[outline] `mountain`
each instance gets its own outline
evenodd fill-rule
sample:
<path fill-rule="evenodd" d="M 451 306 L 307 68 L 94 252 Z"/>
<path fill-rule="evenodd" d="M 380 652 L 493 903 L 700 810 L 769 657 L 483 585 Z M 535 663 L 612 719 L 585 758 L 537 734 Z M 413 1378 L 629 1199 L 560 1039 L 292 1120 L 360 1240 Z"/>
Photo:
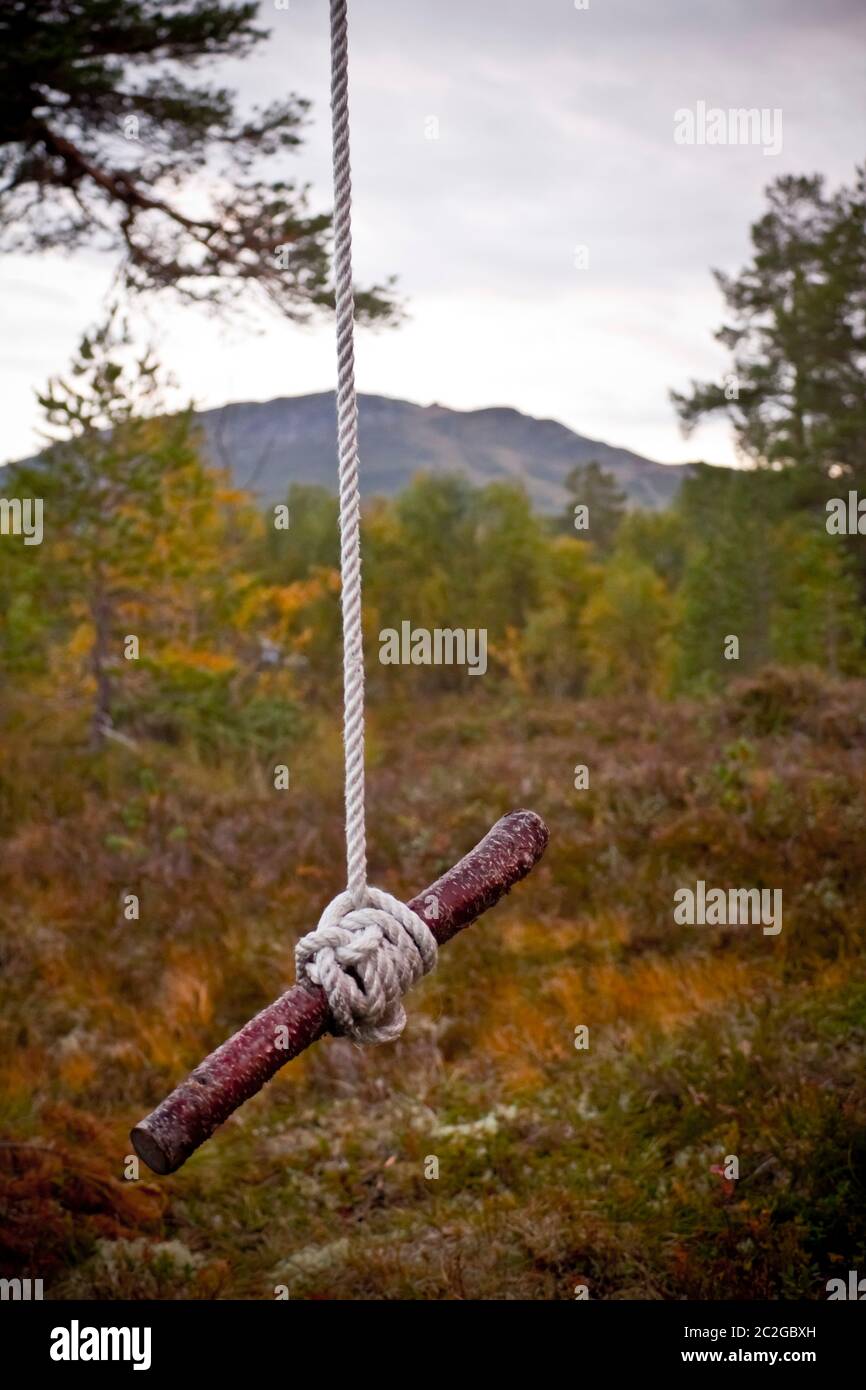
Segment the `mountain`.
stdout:
<path fill-rule="evenodd" d="M 365 495 L 392 495 L 402 489 L 418 471 L 440 474 L 460 472 L 476 485 L 505 480 L 521 480 L 539 512 L 559 511 L 566 499 L 563 483 L 573 465 L 595 459 L 614 476 L 633 507 L 662 508 L 675 496 L 687 466 L 659 464 L 627 450 L 583 437 L 553 420 L 536 419 L 504 406 L 461 412 L 436 404 L 427 407 L 376 395 L 359 396 L 359 427 L 362 489 Z M 270 504 L 284 499 L 289 482 L 316 483 L 335 491 L 337 478 L 335 400 L 333 391 L 261 402 L 236 403 L 198 413 L 211 462 L 229 467 L 237 483 Z"/>

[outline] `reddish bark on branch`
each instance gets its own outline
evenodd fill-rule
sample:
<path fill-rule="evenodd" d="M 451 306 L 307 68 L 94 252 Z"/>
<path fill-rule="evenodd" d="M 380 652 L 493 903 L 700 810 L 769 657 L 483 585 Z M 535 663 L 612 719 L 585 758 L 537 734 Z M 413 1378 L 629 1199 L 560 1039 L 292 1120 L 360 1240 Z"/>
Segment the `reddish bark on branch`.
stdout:
<path fill-rule="evenodd" d="M 215 1050 L 153 1111 L 130 1132 L 135 1152 L 157 1174 L 164 1175 L 177 1170 L 234 1110 L 262 1088 L 282 1066 L 330 1030 L 331 1020 L 326 996 L 320 987 L 307 982 L 296 984 Z M 441 946 L 493 905 L 533 868 L 544 852 L 550 835 L 545 824 L 534 812 L 519 809 L 503 817 L 468 855 L 408 904 L 426 923 Z"/>

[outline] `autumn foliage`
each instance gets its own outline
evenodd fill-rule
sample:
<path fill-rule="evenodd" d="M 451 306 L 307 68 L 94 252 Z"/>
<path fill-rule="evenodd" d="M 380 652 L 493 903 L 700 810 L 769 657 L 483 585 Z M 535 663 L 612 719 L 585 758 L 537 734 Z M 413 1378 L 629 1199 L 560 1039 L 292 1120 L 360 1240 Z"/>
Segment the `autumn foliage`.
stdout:
<path fill-rule="evenodd" d="M 291 489 L 283 529 L 201 456 L 191 414 L 153 415 L 153 365 L 130 362 L 121 338 L 88 342 L 68 388 L 51 387 L 45 409 L 63 424 L 56 450 L 15 481 L 46 496 L 45 544 L 27 548 L 5 537 L 0 585 L 0 894 L 3 1045 L 0 1051 L 0 1273 L 44 1277 L 47 1297 L 271 1297 L 280 1285 L 294 1297 L 571 1298 L 580 1283 L 598 1298 L 819 1298 L 831 1277 L 865 1262 L 863 1039 L 866 1035 L 864 697 L 858 559 L 792 503 L 785 478 L 696 476 L 672 512 L 612 517 L 604 548 L 533 515 L 520 489 L 421 476 L 399 497 L 365 509 L 371 881 L 405 897 L 436 878 L 508 808 L 528 803 L 551 825 L 550 851 L 530 881 L 449 950 L 411 1000 L 409 1027 L 400 1043 L 366 1051 L 328 1039 L 290 1065 L 172 1179 L 131 1170 L 127 1130 L 215 1045 L 292 981 L 294 943 L 343 884 L 339 617 L 334 498 L 315 489 Z M 377 661 L 378 631 L 402 621 L 488 628 L 491 662 L 483 681 L 458 668 L 384 667 Z M 675 925 L 672 894 L 697 880 L 782 889 L 783 932 Z M 722 638 L 743 633 L 741 660 L 724 661 Z M 763 539 L 753 524 L 759 499 L 767 502 Z"/>

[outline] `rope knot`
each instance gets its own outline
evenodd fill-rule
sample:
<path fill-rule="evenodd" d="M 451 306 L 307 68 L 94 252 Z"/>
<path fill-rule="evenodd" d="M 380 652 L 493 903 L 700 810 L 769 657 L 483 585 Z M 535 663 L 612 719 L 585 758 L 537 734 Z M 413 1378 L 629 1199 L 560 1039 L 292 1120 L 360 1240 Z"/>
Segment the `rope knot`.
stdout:
<path fill-rule="evenodd" d="M 401 997 L 421 978 L 436 966 L 437 941 L 424 921 L 405 904 L 381 890 L 367 886 L 365 890 L 366 901 L 359 907 L 350 891 L 342 892 L 324 910 L 316 929 L 302 938 L 296 946 L 296 966 L 298 979 L 305 977 L 325 990 L 336 1031 L 360 1043 L 392 1041 L 401 1035 L 407 1019 Z"/>

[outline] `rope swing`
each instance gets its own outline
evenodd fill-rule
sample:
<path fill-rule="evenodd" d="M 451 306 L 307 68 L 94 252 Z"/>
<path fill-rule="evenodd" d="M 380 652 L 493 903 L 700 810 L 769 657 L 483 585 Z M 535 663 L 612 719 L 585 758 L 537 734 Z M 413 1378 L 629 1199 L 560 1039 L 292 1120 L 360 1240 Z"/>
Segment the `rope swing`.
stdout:
<path fill-rule="evenodd" d="M 407 904 L 367 883 L 365 799 L 364 712 L 358 421 L 355 383 L 348 86 L 347 0 L 331 0 L 331 95 L 334 193 L 334 254 L 337 351 L 337 413 L 341 590 L 344 691 L 345 816 L 347 886 L 325 909 L 315 930 L 302 937 L 296 948 L 297 983 L 214 1051 L 152 1112 L 130 1132 L 135 1152 L 159 1175 L 175 1171 L 237 1107 L 261 1089 L 280 1067 L 326 1033 L 344 1035 L 361 1044 L 396 1040 L 406 1024 L 402 995 L 435 966 L 439 947 L 492 906 L 538 862 L 548 843 L 548 829 L 534 812 L 522 810 L 505 815 L 464 859 Z"/>
<path fill-rule="evenodd" d="M 385 1042 L 398 1037 L 407 1022 L 401 996 L 436 964 L 437 942 L 424 921 L 397 899 L 367 884 L 365 801 L 364 675 L 357 400 L 354 371 L 354 302 L 352 264 L 350 143 L 349 138 L 347 0 L 331 0 L 331 87 L 337 359 L 337 403 L 341 595 L 343 644 L 345 795 L 347 889 L 327 906 L 316 930 L 303 938 L 296 948 L 297 975 L 323 987 L 339 1030 L 357 1042 Z"/>

